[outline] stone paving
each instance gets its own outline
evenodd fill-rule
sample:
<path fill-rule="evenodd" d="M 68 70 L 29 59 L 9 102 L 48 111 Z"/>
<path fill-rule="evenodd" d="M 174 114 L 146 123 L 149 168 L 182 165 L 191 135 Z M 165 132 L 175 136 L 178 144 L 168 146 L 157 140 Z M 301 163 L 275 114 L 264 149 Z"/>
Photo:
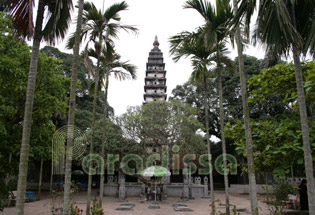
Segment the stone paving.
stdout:
<path fill-rule="evenodd" d="M 124 203 L 122 202 L 118 202 L 116 198 L 112 197 L 104 197 L 103 204 L 105 215 L 175 215 L 210 215 L 210 199 L 202 198 L 198 198 L 184 202 L 179 199 L 181 198 L 169 197 L 168 200 L 159 203 L 160 209 L 151 209 L 147 208 L 154 203 L 151 201 L 140 203 L 139 198 L 133 197 L 126 198 L 129 203 L 136 203 L 132 210 L 121 211 L 115 210 Z M 36 215 L 51 214 L 52 200 L 48 198 L 43 200 L 25 204 L 24 215 Z M 232 205 L 236 205 L 238 213 L 242 215 L 250 214 L 250 204 L 249 195 L 242 195 L 230 194 L 230 202 Z M 84 210 L 82 214 L 85 214 L 86 194 L 85 192 L 81 192 L 75 194 L 72 200 L 80 208 Z M 225 212 L 225 205 L 224 207 L 225 200 L 224 191 L 215 191 L 215 198 L 217 199 L 216 206 L 217 211 Z M 267 206 L 263 202 L 263 197 L 259 196 L 259 215 L 265 215 L 269 214 Z M 174 205 L 185 205 L 193 211 L 175 211 Z M 6 208 L 0 215 L 15 215 L 15 208 L 11 207 L 12 208 Z M 62 205 L 62 201 L 54 201 L 55 204 Z M 93 197 L 97 195 L 95 190 Z"/>

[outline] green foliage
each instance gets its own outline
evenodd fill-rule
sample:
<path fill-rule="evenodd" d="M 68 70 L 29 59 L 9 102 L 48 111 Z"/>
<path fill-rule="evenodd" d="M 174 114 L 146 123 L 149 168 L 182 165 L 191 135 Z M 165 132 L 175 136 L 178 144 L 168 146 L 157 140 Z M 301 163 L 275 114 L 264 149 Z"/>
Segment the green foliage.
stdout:
<path fill-rule="evenodd" d="M 153 147 L 159 147 L 163 145 L 167 145 L 171 147 L 176 144 L 176 145 L 180 146 L 180 152 L 203 153 L 206 151 L 206 145 L 202 137 L 196 133 L 198 129 L 202 129 L 203 125 L 196 119 L 197 110 L 186 104 L 175 101 L 167 102 L 160 101 L 147 104 L 141 107 L 130 107 L 125 114 L 116 119 L 117 123 L 123 130 L 124 137 L 139 144 L 142 150 L 137 153 L 141 156 L 146 156 L 146 146 Z"/>
<path fill-rule="evenodd" d="M 284 177 L 290 173 L 290 167 L 294 166 L 300 169 L 304 169 L 302 165 L 304 162 L 304 154 L 301 129 L 299 116 L 295 113 L 298 111 L 298 106 L 294 67 L 293 63 L 286 63 L 273 66 L 271 68 L 262 70 L 261 74 L 254 75 L 249 79 L 250 97 L 251 106 L 256 107 L 267 104 L 265 111 L 261 111 L 261 117 L 252 121 L 252 133 L 254 144 L 254 158 L 256 167 L 258 171 L 273 171 L 276 176 Z M 305 82 L 305 88 L 307 104 L 310 119 L 314 117 L 313 109 L 314 103 L 314 79 L 315 63 L 310 61 L 302 63 L 303 74 Z M 228 123 L 226 127 L 226 136 L 233 139 L 238 154 L 246 156 L 245 134 L 243 122 L 237 119 L 237 121 Z M 314 133 L 315 125 L 314 120 L 309 121 L 310 139 L 311 144 L 315 141 L 315 137 Z M 315 145 L 313 143 L 313 161 L 315 157 L 314 149 Z M 277 108 L 279 112 L 275 111 Z"/>
<path fill-rule="evenodd" d="M 91 83 L 90 77 L 87 70 L 84 65 L 84 61 L 82 56 L 79 61 L 78 74 L 78 82 L 79 88 L 76 92 L 76 104 L 75 121 L 75 125 L 84 131 L 88 129 L 91 125 L 93 104 L 93 98 L 89 94 L 89 90 Z M 45 46 L 41 51 L 46 53 L 49 56 L 57 58 L 61 60 L 62 68 L 66 77 L 71 77 L 73 55 L 71 54 L 64 53 L 53 47 Z M 103 117 L 103 110 L 104 112 L 103 106 L 105 101 L 105 97 L 102 92 L 98 97 L 96 109 L 96 119 L 99 120 Z M 63 126 L 67 123 L 66 116 L 61 116 L 56 119 L 54 123 L 59 127 Z M 114 111 L 112 107 L 107 104 L 107 108 L 109 116 L 114 115 Z"/>
<path fill-rule="evenodd" d="M 252 121 L 252 133 L 254 144 L 254 156 L 256 167 L 259 171 L 272 170 L 278 177 L 283 177 L 289 173 L 291 166 L 297 166 L 301 168 L 304 161 L 303 156 L 304 151 L 303 148 L 302 136 L 299 116 L 296 113 L 298 107 L 295 78 L 294 67 L 295 66 L 291 63 L 277 65 L 268 69 L 262 70 L 261 74 L 252 76 L 248 81 L 252 90 L 250 92 L 250 100 L 252 103 L 266 103 L 271 97 L 278 98 L 277 102 L 285 108 L 283 112 L 272 116 L 265 113 L 267 116 L 258 120 Z M 308 110 L 311 118 L 315 117 L 312 111 L 314 104 L 314 80 L 315 62 L 306 62 L 302 64 L 304 79 L 307 80 L 305 87 Z M 244 127 L 242 121 L 237 121 L 234 123 L 228 123 L 226 129 L 227 133 L 227 137 L 232 138 L 236 146 L 236 151 L 246 157 L 246 153 Z M 309 125 L 311 143 L 315 142 L 315 136 L 313 132 L 315 125 L 313 120 L 310 120 Z M 313 160 L 315 160 L 315 155 L 313 149 Z"/>
<path fill-rule="evenodd" d="M 15 37 L 11 28 L 11 24 L 7 16 L 1 13 L 0 16 L 0 140 L 0 145 L 1 149 L 0 156 L 0 175 L 5 176 L 17 176 L 20 146 L 22 137 L 22 126 L 29 66 L 31 57 L 30 48 L 25 42 Z M 65 77 L 59 60 L 51 57 L 47 57 L 44 53 L 39 53 L 38 70 L 35 89 L 36 88 L 33 111 L 32 128 L 30 144 L 30 156 L 32 160 L 49 159 L 51 155 L 50 149 L 52 135 L 55 130 L 55 126 L 52 120 L 56 114 L 65 114 L 67 105 L 67 93 L 70 83 L 69 79 Z M 0 180 L 1 194 L 6 198 L 9 190 L 15 189 L 15 184 L 5 186 L 2 176 Z"/>
<path fill-rule="evenodd" d="M 266 191 L 267 199 L 266 203 L 270 212 L 270 214 L 274 214 L 274 215 L 278 214 L 282 214 L 283 210 L 287 203 L 289 194 L 293 195 L 297 194 L 295 186 L 294 188 L 291 184 L 285 183 L 279 183 L 277 184 L 273 184 L 270 188 L 270 189 L 266 187 Z"/>
<path fill-rule="evenodd" d="M 261 74 L 252 76 L 249 80 L 249 87 L 255 87 L 255 89 L 251 91 L 251 102 L 253 99 L 262 100 L 271 95 L 274 94 L 280 95 L 285 103 L 294 102 L 297 100 L 296 82 L 295 79 L 294 65 L 291 61 L 291 63 L 279 64 L 272 67 L 268 69 L 262 70 Z M 315 96 L 315 62 L 312 61 L 302 62 L 302 67 L 306 97 L 307 101 L 314 100 Z"/>
<path fill-rule="evenodd" d="M 110 119 L 107 119 L 106 126 L 106 130 L 105 141 L 103 138 L 103 133 L 104 119 L 103 119 L 96 121 L 95 140 L 95 151 L 100 152 L 101 150 L 101 144 L 104 140 L 105 142 L 105 149 L 106 153 L 115 154 L 119 154 L 121 157 L 127 154 L 134 153 L 135 153 L 139 150 L 139 146 L 133 142 L 124 138 L 122 128 L 118 125 L 114 124 Z M 91 130 L 87 133 L 89 137 L 91 132 Z"/>
<path fill-rule="evenodd" d="M 303 145 L 299 117 L 294 114 L 289 115 L 281 115 L 275 120 L 256 121 L 252 121 L 252 133 L 254 145 L 253 152 L 254 150 L 254 159 L 256 167 L 258 171 L 273 171 L 276 176 L 283 177 L 290 173 L 290 167 L 294 165 L 300 166 L 302 168 L 301 164 L 303 164 Z M 226 127 L 226 136 L 233 139 L 236 146 L 237 153 L 246 157 L 246 147 L 245 132 L 243 122 L 239 120 L 234 124 L 228 123 Z M 310 130 L 315 130 L 315 122 L 309 122 Z M 315 142 L 315 135 L 310 134 L 311 142 Z M 313 160 L 315 160 L 315 154 L 313 154 Z"/>
<path fill-rule="evenodd" d="M 101 202 L 100 201 L 100 200 L 95 197 L 93 201 L 93 204 L 91 208 L 91 214 L 94 215 L 104 215 L 104 213 Z"/>
<path fill-rule="evenodd" d="M 73 215 L 81 215 L 83 213 L 83 209 L 81 209 L 77 206 L 74 206 L 74 204 L 71 204 L 70 207 L 70 214 Z"/>
<path fill-rule="evenodd" d="M 280 202 L 288 200 L 288 195 L 291 194 L 296 195 L 296 190 L 291 184 L 285 183 L 281 183 L 273 186 L 273 192 L 275 199 L 278 203 L 282 203 Z"/>

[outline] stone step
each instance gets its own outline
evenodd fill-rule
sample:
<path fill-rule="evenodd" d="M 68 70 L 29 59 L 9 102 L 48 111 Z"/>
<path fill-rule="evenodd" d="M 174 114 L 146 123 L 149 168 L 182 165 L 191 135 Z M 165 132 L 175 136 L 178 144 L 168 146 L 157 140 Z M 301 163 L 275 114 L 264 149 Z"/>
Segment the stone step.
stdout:
<path fill-rule="evenodd" d="M 124 203 L 119 206 L 129 206 L 133 208 L 134 206 L 135 208 L 135 203 L 129 202 L 131 203 Z"/>
<path fill-rule="evenodd" d="M 176 211 L 193 211 L 190 207 L 186 206 L 175 206 L 174 209 Z"/>
<path fill-rule="evenodd" d="M 187 208 L 187 204 L 179 203 L 175 203 L 171 205 L 174 207 L 181 206 L 186 206 Z"/>
<path fill-rule="evenodd" d="M 133 207 L 135 206 L 129 205 L 122 205 L 117 208 L 116 209 L 116 210 L 123 211 L 129 211 L 133 210 Z"/>
<path fill-rule="evenodd" d="M 160 209 L 160 205 L 158 204 L 153 204 L 149 205 L 148 209 Z"/>

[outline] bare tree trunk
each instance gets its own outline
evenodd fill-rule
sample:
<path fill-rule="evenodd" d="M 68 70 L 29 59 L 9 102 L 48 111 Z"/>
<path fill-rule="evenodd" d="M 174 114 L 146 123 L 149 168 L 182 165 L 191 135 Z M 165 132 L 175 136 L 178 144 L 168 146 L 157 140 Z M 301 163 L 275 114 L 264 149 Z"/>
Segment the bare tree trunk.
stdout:
<path fill-rule="evenodd" d="M 307 183 L 307 188 L 309 208 L 309 215 L 315 215 L 315 192 L 314 171 L 312 159 L 311 148 L 309 136 L 309 132 L 307 114 L 306 106 L 304 89 L 303 80 L 302 70 L 300 61 L 299 57 L 299 53 L 293 45 L 293 55 L 295 72 L 297 88 L 299 104 L 300 118 L 302 131 L 302 135 L 304 150 L 304 158 L 305 168 Z"/>
<path fill-rule="evenodd" d="M 73 50 L 73 55 L 72 70 L 71 81 L 70 98 L 69 103 L 68 124 L 67 139 L 66 162 L 65 175 L 64 192 L 64 196 L 63 215 L 69 215 L 70 199 L 71 178 L 72 162 L 72 152 L 73 138 L 73 134 L 75 114 L 75 109 L 77 81 L 77 76 L 79 59 L 80 41 L 80 37 L 82 22 L 84 0 L 79 0 L 79 8 L 78 13 L 76 30 L 75 37 L 75 42 Z"/>
<path fill-rule="evenodd" d="M 250 190 L 251 210 L 251 214 L 254 215 L 258 214 L 257 190 L 255 174 L 255 170 L 253 158 L 253 146 L 251 131 L 250 120 L 250 116 L 247 98 L 247 92 L 246 90 L 247 86 L 244 67 L 243 46 L 239 27 L 237 27 L 236 34 L 236 39 L 238 54 L 238 58 L 240 78 L 241 88 L 242 102 L 244 118 L 245 130 L 246 144 L 247 156 L 248 168 L 249 186 Z M 233 0 L 234 8 L 234 13 L 236 13 L 238 8 L 237 4 L 237 0 Z"/>
<path fill-rule="evenodd" d="M 97 69 L 96 69 L 94 81 L 95 81 L 94 91 L 93 108 L 93 114 L 91 130 L 92 130 L 90 148 L 90 154 L 91 156 L 94 152 L 94 146 L 95 128 L 96 114 L 97 98 L 98 100 L 99 78 L 100 61 L 101 47 L 101 34 L 97 46 L 98 46 L 96 51 L 98 55 L 97 65 Z M 87 203 L 86 208 L 86 215 L 89 215 L 90 213 L 90 203 L 91 199 L 92 181 L 92 173 L 91 175 L 89 170 L 88 183 Z M 93 164 L 93 161 L 90 161 L 89 166 L 89 168 L 92 168 Z"/>
<path fill-rule="evenodd" d="M 211 157 L 211 151 L 210 140 L 209 127 L 209 123 L 208 104 L 208 99 L 207 84 L 206 77 L 206 73 L 204 70 L 203 76 L 204 100 L 204 104 L 206 119 L 206 135 L 207 143 L 208 155 L 208 159 L 210 171 L 209 175 L 210 189 L 210 194 L 211 198 L 212 208 L 214 210 L 215 199 L 214 195 L 213 176 Z M 206 65 L 203 66 L 206 68 Z"/>
<path fill-rule="evenodd" d="M 39 180 L 38 195 L 39 200 L 41 195 L 42 180 L 43 165 L 43 159 L 41 159 L 40 166 L 40 171 Z"/>
<path fill-rule="evenodd" d="M 107 74 L 106 77 L 105 93 L 104 112 L 104 125 L 103 129 L 102 140 L 101 155 L 104 161 L 105 161 L 105 152 L 106 134 L 106 128 L 107 110 L 107 106 L 108 90 L 109 82 L 108 77 L 109 79 L 109 74 Z M 103 174 L 101 171 L 100 180 L 100 189 L 99 196 L 101 203 L 103 198 L 104 182 L 104 176 L 105 172 L 103 170 Z"/>
<path fill-rule="evenodd" d="M 223 97 L 222 77 L 221 63 L 220 54 L 220 48 L 218 42 L 217 45 L 217 58 L 218 80 L 219 98 L 219 102 L 220 122 L 221 135 L 222 151 L 223 155 L 224 175 L 225 192 L 226 206 L 226 213 L 224 214 L 229 215 L 230 213 L 229 194 L 228 171 L 227 173 L 226 147 L 224 128 L 224 118 Z"/>
<path fill-rule="evenodd" d="M 40 45 L 43 20 L 45 3 L 44 0 L 40 0 L 38 4 L 37 16 L 36 21 L 33 43 L 28 80 L 27 86 L 25 108 L 23 124 L 22 139 L 20 155 L 19 169 L 17 190 L 16 205 L 16 211 L 17 215 L 24 215 L 24 199 L 26 190 L 27 178 L 28 166 L 30 142 L 31 127 L 32 115 L 33 104 L 35 93 L 36 76 L 37 72 L 38 61 Z"/>

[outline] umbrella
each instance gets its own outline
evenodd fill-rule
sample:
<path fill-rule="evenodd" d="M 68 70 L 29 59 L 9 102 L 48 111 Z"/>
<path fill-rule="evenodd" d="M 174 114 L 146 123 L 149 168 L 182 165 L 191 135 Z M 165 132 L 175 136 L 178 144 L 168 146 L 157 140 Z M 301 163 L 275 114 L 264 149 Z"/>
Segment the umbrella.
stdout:
<path fill-rule="evenodd" d="M 169 176 L 171 175 L 170 171 L 163 167 L 159 166 L 151 166 L 147 168 L 142 171 L 141 174 L 142 176 L 146 176 L 153 177 L 151 176 L 158 177 Z M 156 179 L 155 182 L 155 203 L 156 201 L 156 191 L 157 193 L 156 188 Z"/>
<path fill-rule="evenodd" d="M 85 173 L 83 171 L 79 170 L 75 170 L 70 174 L 75 175 L 76 175 L 76 183 L 78 180 L 78 176 L 81 175 L 85 175 Z"/>
<path fill-rule="evenodd" d="M 70 174 L 75 175 L 84 175 L 85 173 L 83 171 L 79 170 L 75 170 Z"/>

